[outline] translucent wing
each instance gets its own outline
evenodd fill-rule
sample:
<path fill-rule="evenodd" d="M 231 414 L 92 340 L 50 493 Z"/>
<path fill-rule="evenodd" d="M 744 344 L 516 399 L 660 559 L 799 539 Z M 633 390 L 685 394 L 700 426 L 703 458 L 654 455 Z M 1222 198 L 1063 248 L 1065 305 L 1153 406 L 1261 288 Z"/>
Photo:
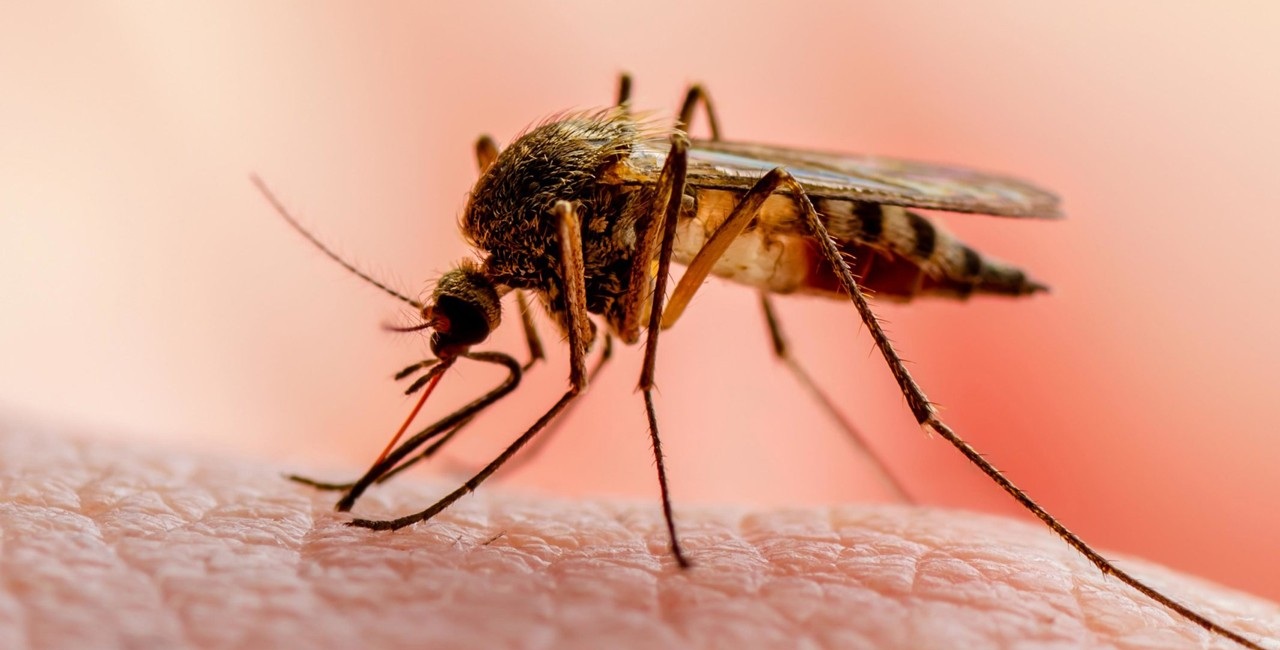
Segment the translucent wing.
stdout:
<path fill-rule="evenodd" d="M 696 187 L 736 189 L 747 188 L 771 169 L 782 166 L 797 178 L 811 198 L 839 198 L 908 207 L 1012 217 L 1056 218 L 1061 216 L 1057 196 L 1020 180 L 956 167 L 870 156 L 836 154 L 738 142 L 695 140 L 689 152 L 688 183 Z M 634 147 L 629 158 L 615 171 L 621 182 L 654 182 L 670 148 L 665 141 L 646 141 Z"/>

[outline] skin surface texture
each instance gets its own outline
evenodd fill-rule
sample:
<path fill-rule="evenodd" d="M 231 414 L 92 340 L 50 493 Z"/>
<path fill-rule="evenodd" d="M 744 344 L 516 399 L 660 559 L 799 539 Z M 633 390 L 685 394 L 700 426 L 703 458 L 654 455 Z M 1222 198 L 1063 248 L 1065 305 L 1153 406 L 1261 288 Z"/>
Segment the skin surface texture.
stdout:
<path fill-rule="evenodd" d="M 911 507 L 859 506 L 761 511 L 702 507 L 677 508 L 691 570 L 675 567 L 656 502 L 561 501 L 514 494 L 497 485 L 470 496 L 430 522 L 391 533 L 351 528 L 331 508 L 333 496 L 288 483 L 267 465 L 75 439 L 27 426 L 0 427 L 0 648 L 342 648 L 346 647 L 513 648 L 1232 648 L 1099 573 L 1037 525 L 982 515 Z M 1160 588 L 1255 639 L 1280 636 L 1280 607 L 1137 561 L 1123 561 Z M 454 486 L 407 477 L 370 491 L 355 509 L 362 516 L 387 517 L 418 509 Z"/>

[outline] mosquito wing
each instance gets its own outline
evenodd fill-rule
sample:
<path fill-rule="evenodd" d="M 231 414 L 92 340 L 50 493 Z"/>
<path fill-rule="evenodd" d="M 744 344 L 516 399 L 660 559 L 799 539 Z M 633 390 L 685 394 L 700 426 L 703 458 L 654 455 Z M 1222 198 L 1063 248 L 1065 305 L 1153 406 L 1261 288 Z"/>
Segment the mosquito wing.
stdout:
<path fill-rule="evenodd" d="M 811 198 L 836 198 L 907 207 L 1011 217 L 1056 218 L 1061 216 L 1056 195 L 1017 179 L 956 167 L 873 156 L 835 154 L 740 142 L 695 140 L 690 148 L 687 181 L 691 186 L 707 188 L 747 189 L 772 168 L 783 166 L 801 183 Z M 654 182 L 670 149 L 665 141 L 644 141 L 633 148 L 630 155 L 616 171 L 618 181 L 638 183 Z"/>

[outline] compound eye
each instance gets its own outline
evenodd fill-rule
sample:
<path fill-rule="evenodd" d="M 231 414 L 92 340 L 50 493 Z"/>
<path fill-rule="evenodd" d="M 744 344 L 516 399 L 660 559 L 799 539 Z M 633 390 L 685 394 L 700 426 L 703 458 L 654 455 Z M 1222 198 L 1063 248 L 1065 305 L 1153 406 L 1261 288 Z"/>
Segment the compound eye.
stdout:
<path fill-rule="evenodd" d="M 484 308 L 457 296 L 441 295 L 437 299 L 432 311 L 435 333 L 432 340 L 433 350 L 438 354 L 444 349 L 464 349 L 484 341 L 491 332 Z"/>
<path fill-rule="evenodd" d="M 433 297 L 433 303 L 423 310 L 424 319 L 431 323 L 435 332 L 432 338 L 432 349 L 438 357 L 457 356 L 476 344 L 484 341 L 500 322 L 500 306 L 498 294 L 491 280 L 478 269 L 469 265 L 464 265 L 445 274 L 437 284 Z"/>

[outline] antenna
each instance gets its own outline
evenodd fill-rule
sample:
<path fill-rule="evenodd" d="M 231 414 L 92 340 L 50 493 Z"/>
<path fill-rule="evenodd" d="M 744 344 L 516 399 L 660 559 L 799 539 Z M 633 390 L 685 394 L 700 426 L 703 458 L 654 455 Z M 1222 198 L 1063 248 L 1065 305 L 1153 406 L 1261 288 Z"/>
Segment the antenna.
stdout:
<path fill-rule="evenodd" d="M 348 271 L 393 297 L 414 307 L 420 311 L 424 308 L 423 304 L 404 295 L 369 275 L 341 257 L 322 242 L 304 227 L 288 212 L 280 201 L 260 177 L 255 174 L 250 174 L 250 180 L 276 211 L 289 225 L 323 253 Z"/>

